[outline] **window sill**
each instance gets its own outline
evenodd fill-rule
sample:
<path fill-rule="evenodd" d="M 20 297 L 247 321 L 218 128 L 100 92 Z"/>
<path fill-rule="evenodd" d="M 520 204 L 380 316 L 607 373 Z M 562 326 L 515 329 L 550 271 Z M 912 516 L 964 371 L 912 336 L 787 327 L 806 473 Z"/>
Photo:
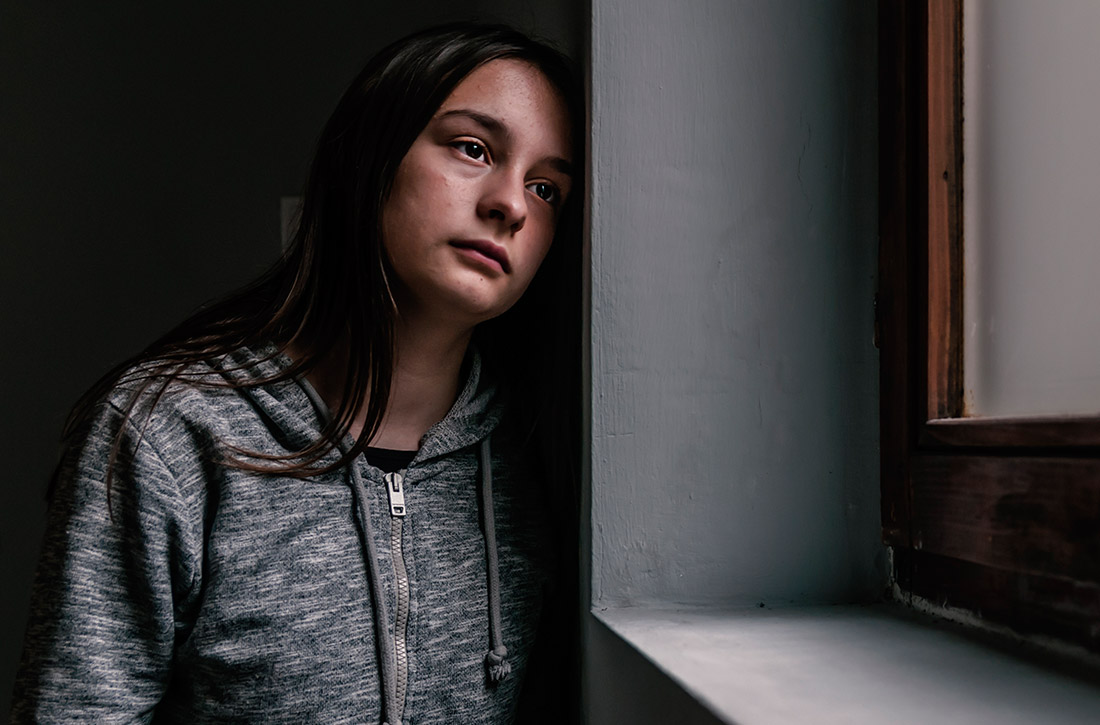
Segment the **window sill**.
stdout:
<path fill-rule="evenodd" d="M 594 611 L 593 615 L 723 722 L 744 725 L 802 722 L 829 723 L 1037 723 L 1094 723 L 1100 708 L 1100 682 L 1089 666 L 1052 666 L 976 637 L 959 625 L 916 615 L 895 604 L 738 610 L 629 608 Z"/>

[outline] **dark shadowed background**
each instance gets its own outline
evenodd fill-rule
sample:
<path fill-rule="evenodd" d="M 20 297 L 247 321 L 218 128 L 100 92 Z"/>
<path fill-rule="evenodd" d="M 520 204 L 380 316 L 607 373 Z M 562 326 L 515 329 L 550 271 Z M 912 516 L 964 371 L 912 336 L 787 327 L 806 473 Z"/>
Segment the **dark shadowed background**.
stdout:
<path fill-rule="evenodd" d="M 0 501 L 0 713 L 8 713 L 45 513 L 44 493 L 65 415 L 80 393 L 115 362 L 135 352 L 202 303 L 252 278 L 274 260 L 280 249 L 279 198 L 299 194 L 314 140 L 344 87 L 373 52 L 389 41 L 424 26 L 455 19 L 502 20 L 549 40 L 577 58 L 583 38 L 579 0 L 483 0 L 456 4 L 438 1 L 300 3 L 296 2 L 83 3 L 0 3 L 0 301 L 1 381 L 0 449 L 4 470 Z"/>

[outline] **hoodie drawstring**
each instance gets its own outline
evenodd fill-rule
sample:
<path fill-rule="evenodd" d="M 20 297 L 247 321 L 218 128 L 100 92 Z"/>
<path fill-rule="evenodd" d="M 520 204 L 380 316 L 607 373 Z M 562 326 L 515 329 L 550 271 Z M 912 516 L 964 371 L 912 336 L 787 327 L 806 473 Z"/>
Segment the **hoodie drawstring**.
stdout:
<path fill-rule="evenodd" d="M 502 640 L 502 633 L 498 553 L 497 549 L 492 492 L 492 477 L 489 438 L 487 437 L 481 441 L 479 449 L 481 476 L 480 497 L 481 501 L 482 527 L 486 550 L 486 564 L 488 580 L 488 597 L 490 648 L 486 655 L 485 660 L 489 678 L 492 683 L 500 683 L 511 673 L 511 666 L 507 659 L 508 651 Z"/>

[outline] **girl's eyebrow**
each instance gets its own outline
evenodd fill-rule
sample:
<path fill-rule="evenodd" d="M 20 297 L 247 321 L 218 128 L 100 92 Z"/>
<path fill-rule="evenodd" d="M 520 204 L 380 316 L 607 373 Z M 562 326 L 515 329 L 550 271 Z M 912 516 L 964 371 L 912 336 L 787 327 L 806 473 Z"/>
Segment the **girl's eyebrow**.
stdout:
<path fill-rule="evenodd" d="M 444 112 L 438 116 L 439 120 L 457 116 L 465 117 L 484 127 L 487 131 L 510 138 L 512 135 L 510 130 L 499 120 L 494 117 L 469 109 L 453 109 Z"/>
<path fill-rule="evenodd" d="M 436 117 L 440 120 L 455 117 L 463 117 L 468 118 L 484 128 L 490 133 L 502 136 L 509 140 L 513 138 L 511 130 L 497 118 L 469 109 L 459 109 L 447 110 Z M 557 171 L 568 176 L 572 177 L 574 173 L 573 164 L 567 160 L 556 156 L 551 156 L 543 160 Z"/>

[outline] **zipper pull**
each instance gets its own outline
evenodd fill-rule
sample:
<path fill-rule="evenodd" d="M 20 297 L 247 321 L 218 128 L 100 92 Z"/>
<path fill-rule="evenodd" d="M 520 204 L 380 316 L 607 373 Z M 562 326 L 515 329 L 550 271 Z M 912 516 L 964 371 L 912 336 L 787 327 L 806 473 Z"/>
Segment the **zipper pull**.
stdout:
<path fill-rule="evenodd" d="M 406 513 L 403 484 L 403 476 L 399 473 L 388 473 L 383 476 L 389 497 L 391 515 L 398 517 L 404 517 Z"/>

